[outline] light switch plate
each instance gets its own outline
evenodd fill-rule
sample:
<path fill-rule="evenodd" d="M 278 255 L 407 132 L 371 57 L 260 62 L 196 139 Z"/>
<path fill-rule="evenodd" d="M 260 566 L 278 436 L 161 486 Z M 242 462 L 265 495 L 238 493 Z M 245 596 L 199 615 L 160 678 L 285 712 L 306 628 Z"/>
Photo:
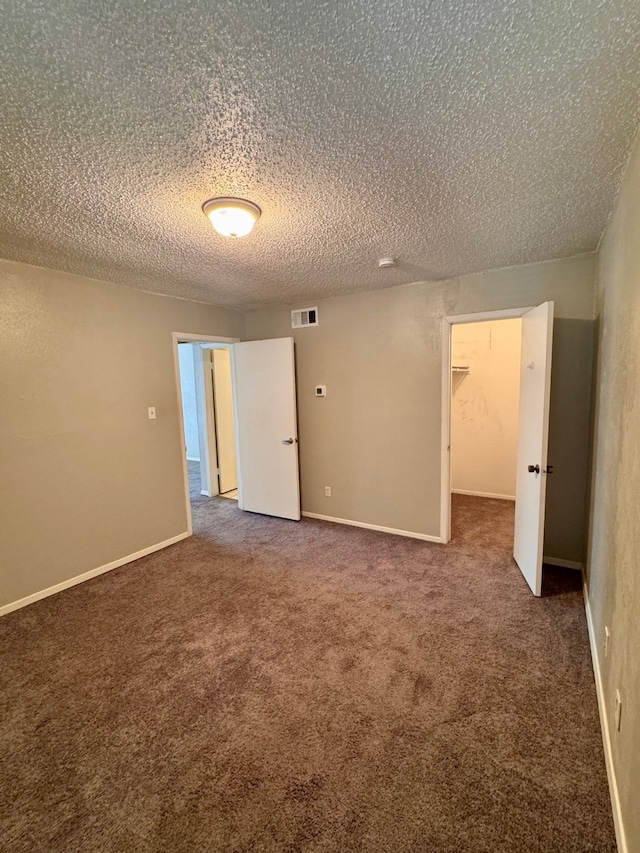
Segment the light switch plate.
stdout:
<path fill-rule="evenodd" d="M 155 407 L 151 406 L 152 407 L 148 407 L 148 419 L 156 419 L 156 411 Z"/>

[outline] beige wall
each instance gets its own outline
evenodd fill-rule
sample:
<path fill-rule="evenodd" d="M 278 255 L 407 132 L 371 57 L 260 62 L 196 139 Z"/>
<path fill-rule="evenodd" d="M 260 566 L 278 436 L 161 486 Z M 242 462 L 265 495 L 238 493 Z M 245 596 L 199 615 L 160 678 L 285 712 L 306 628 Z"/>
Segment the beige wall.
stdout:
<path fill-rule="evenodd" d="M 227 336 L 243 336 L 243 315 L 206 305 L 151 294 L 16 263 L 0 262 L 0 520 L 1 534 L 0 607 L 182 533 L 187 529 L 182 473 L 182 458 L 171 333 L 175 331 Z M 157 421 L 147 420 L 147 405 L 157 408 Z"/>
<path fill-rule="evenodd" d="M 587 573 L 589 605 L 593 621 L 614 763 L 629 851 L 640 851 L 640 143 L 637 143 L 599 253 L 597 300 L 599 347 L 597 374 L 595 447 L 593 465 L 592 525 Z M 618 733 L 612 725 L 616 688 L 620 689 L 623 700 L 621 729 Z M 605 625 L 611 630 L 610 653 L 604 658 L 603 647 Z"/>
<path fill-rule="evenodd" d="M 550 447 L 555 453 L 556 475 L 549 481 L 548 514 L 555 526 L 547 538 L 546 554 L 580 562 L 584 554 L 589 428 L 595 256 L 583 255 L 574 258 L 500 270 L 439 283 L 420 283 L 319 301 L 319 327 L 291 331 L 289 309 L 307 306 L 298 304 L 248 313 L 246 334 L 253 339 L 293 335 L 296 342 L 302 505 L 304 511 L 430 535 L 439 536 L 442 327 L 443 316 L 534 305 L 550 299 L 555 301 L 554 350 L 556 380 L 552 390 L 552 417 Z M 314 398 L 315 384 L 327 385 L 327 397 Z M 324 485 L 332 486 L 332 498 L 324 498 Z"/>
<path fill-rule="evenodd" d="M 469 373 L 452 372 L 451 427 L 451 485 L 453 490 L 515 499 L 519 412 L 520 362 L 522 322 L 518 319 L 452 325 L 452 364 L 468 366 Z"/>

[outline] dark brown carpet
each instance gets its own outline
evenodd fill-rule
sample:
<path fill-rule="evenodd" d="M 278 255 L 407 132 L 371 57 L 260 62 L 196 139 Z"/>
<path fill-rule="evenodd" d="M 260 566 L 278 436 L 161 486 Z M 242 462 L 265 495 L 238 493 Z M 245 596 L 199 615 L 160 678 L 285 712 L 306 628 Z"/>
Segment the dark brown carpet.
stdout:
<path fill-rule="evenodd" d="M 3 851 L 81 851 L 119 853 L 142 851 L 380 851 L 410 853 L 615 851 L 615 846 L 579 577 L 574 572 L 547 572 L 544 599 L 534 600 L 510 558 L 513 506 L 507 502 L 455 497 L 455 541 L 447 547 L 311 520 L 295 523 L 241 513 L 233 501 L 204 499 L 193 503 L 197 536 L 0 619 L 2 681 L 0 843 Z"/>

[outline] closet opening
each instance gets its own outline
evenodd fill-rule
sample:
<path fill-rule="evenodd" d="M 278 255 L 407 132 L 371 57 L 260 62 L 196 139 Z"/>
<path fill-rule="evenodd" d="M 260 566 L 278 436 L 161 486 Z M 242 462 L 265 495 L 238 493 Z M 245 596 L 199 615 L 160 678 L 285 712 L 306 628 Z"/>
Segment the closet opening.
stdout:
<path fill-rule="evenodd" d="M 495 535 L 508 536 L 512 541 L 516 492 L 516 479 L 518 450 L 522 324 L 521 317 L 452 325 L 451 329 L 450 472 L 451 536 L 455 540 L 471 535 L 490 539 Z"/>
<path fill-rule="evenodd" d="M 534 595 L 541 596 L 547 475 L 553 473 L 553 467 L 547 464 L 548 447 L 554 304 L 550 300 L 537 306 L 446 317 L 443 322 L 441 465 L 441 540 L 445 545 L 454 536 L 464 537 L 466 525 L 491 544 L 492 526 L 498 523 L 497 512 L 512 532 L 514 559 Z M 479 512 L 486 523 L 479 526 L 469 524 L 474 512 Z M 452 510 L 457 515 L 456 526 L 452 527 Z"/>

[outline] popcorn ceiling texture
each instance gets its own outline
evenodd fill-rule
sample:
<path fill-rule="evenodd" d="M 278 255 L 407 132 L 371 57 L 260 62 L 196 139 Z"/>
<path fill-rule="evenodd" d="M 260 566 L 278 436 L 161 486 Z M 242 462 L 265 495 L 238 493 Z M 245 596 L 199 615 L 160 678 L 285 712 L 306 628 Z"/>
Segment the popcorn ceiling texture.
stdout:
<path fill-rule="evenodd" d="M 595 249 L 608 217 L 640 116 L 640 4 L 635 0 L 580 2 L 549 0 L 404 0 L 331 2 L 267 0 L 66 1 L 63 5 L 43 0 L 0 0 L 3 45 L 0 66 L 1 256 L 164 293 L 243 308 L 377 288 L 587 252 Z M 215 195 L 240 195 L 258 203 L 264 212 L 251 236 L 235 242 L 217 236 L 200 210 L 203 201 Z M 401 259 L 395 270 L 377 270 L 376 259 L 386 254 Z"/>

